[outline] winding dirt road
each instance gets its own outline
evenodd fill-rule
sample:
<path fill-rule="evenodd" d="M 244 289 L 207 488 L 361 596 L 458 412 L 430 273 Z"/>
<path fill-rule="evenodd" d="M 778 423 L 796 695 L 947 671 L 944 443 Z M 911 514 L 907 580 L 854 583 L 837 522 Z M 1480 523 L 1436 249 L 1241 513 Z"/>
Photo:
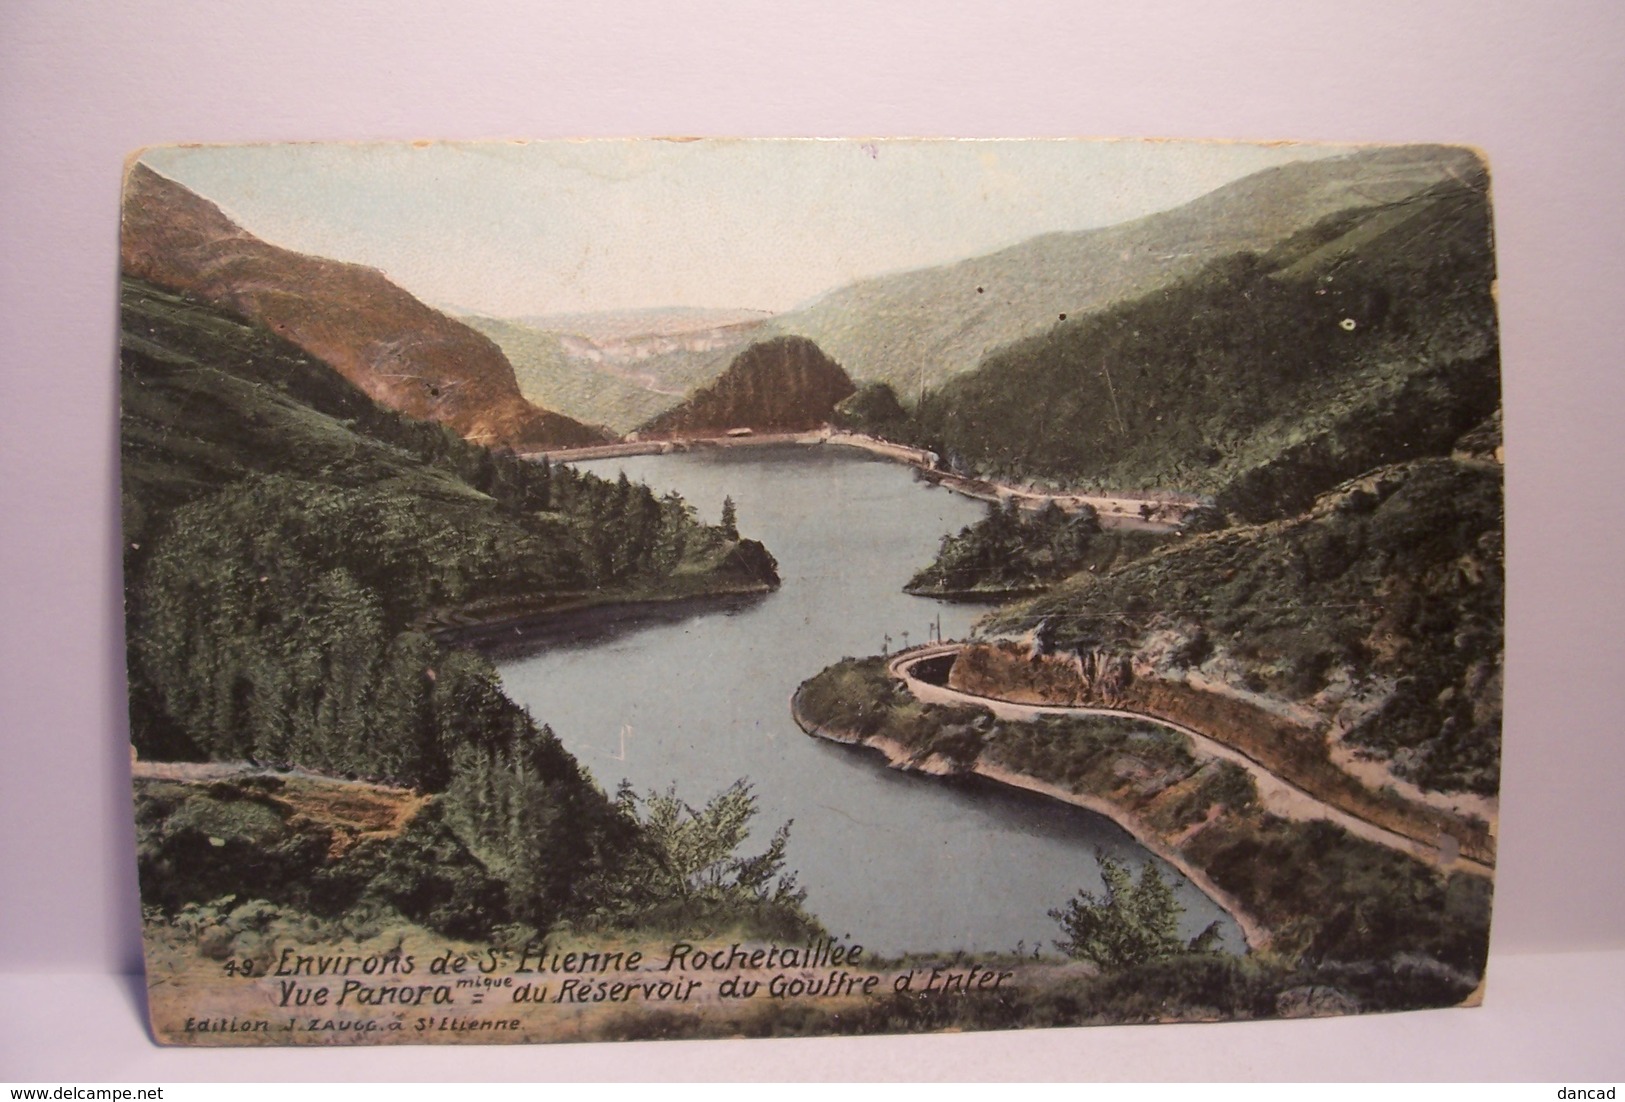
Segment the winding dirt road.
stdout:
<path fill-rule="evenodd" d="M 1455 853 L 1441 852 L 1440 846 L 1393 831 L 1329 803 L 1286 780 L 1242 752 L 1191 727 L 1143 712 L 1108 707 L 1031 705 L 971 694 L 923 680 L 913 672 L 920 663 L 959 654 L 962 644 L 951 642 L 910 649 L 889 659 L 887 668 L 921 702 L 982 707 L 1001 718 L 1026 721 L 1045 715 L 1113 716 L 1150 723 L 1181 733 L 1191 741 L 1193 753 L 1199 758 L 1229 761 L 1248 771 L 1256 784 L 1260 800 L 1275 815 L 1302 821 L 1322 819 L 1334 822 L 1356 836 L 1398 850 L 1443 870 L 1460 870 L 1492 878 L 1492 867 Z"/>

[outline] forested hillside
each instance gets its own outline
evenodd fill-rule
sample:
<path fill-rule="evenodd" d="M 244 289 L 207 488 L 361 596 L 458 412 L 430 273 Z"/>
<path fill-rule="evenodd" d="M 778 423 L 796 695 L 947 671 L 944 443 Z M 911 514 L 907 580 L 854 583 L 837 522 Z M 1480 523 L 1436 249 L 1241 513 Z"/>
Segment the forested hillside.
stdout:
<path fill-rule="evenodd" d="M 922 388 L 937 389 L 1003 346 L 1047 333 L 1063 316 L 1071 321 L 1152 295 L 1190 278 L 1208 265 L 1238 253 L 1265 253 L 1332 216 L 1399 206 L 1451 180 L 1469 178 L 1483 170 L 1472 151 L 1457 147 L 1416 145 L 1364 149 L 1346 156 L 1298 162 L 1248 175 L 1175 209 L 1099 229 L 1043 235 L 999 251 L 951 264 L 868 279 L 832 291 L 811 304 L 771 320 L 775 331 L 808 336 L 844 365 L 858 382 L 888 382 L 912 403 Z"/>
<path fill-rule="evenodd" d="M 782 337 L 754 343 L 737 355 L 718 379 L 690 395 L 682 404 L 643 425 L 639 432 L 655 436 L 694 433 L 720 433 L 736 428 L 773 431 L 803 431 L 831 421 L 836 405 L 856 391 L 853 383 L 839 364 L 830 358 L 814 343 L 804 338 Z"/>
<path fill-rule="evenodd" d="M 1479 170 L 1396 202 L 1366 205 L 1329 216 L 1264 252 L 1235 252 L 1170 287 L 1100 312 L 1058 323 L 1047 333 L 994 352 L 977 368 L 925 396 L 911 441 L 942 453 L 951 465 L 996 478 L 1116 489 L 1155 488 L 1212 495 L 1223 512 L 1254 521 L 1306 509 L 1316 494 L 1382 463 L 1448 453 L 1457 436 L 1495 411 L 1499 398 L 1493 254 L 1484 174 Z"/>
<path fill-rule="evenodd" d="M 1128 657 L 1142 673 L 1175 680 L 1195 675 L 1248 693 L 1301 706 L 1347 743 L 1370 752 L 1423 788 L 1495 794 L 1499 776 L 1504 606 L 1504 528 L 1500 466 L 1491 460 L 1428 459 L 1378 469 L 1323 496 L 1306 514 L 1289 520 L 1184 538 L 1161 551 L 1103 573 L 1079 573 L 1045 595 L 997 613 L 988 625 L 995 630 L 1036 630 L 1052 653 Z"/>
<path fill-rule="evenodd" d="M 631 808 L 618 808 L 586 778 L 550 731 L 505 697 L 493 667 L 477 654 L 444 648 L 419 626 L 432 610 L 518 595 L 542 600 L 655 598 L 675 594 L 758 591 L 774 582 L 765 550 L 698 522 L 681 498 L 494 453 L 438 426 L 383 409 L 301 349 L 249 321 L 131 279 L 124 288 L 122 353 L 125 546 L 132 741 L 143 760 L 216 760 L 308 769 L 440 794 L 393 843 L 330 862 L 321 832 L 278 821 L 265 794 L 218 784 L 206 792 L 146 785 L 142 812 L 143 888 L 172 905 L 233 877 L 213 875 L 218 863 L 247 861 L 237 891 L 330 913 L 369 893 L 418 921 L 465 933 L 512 919 L 543 927 L 561 914 L 602 907 L 631 888 L 605 882 L 606 870 L 645 843 Z"/>
<path fill-rule="evenodd" d="M 936 559 L 912 578 L 904 590 L 915 595 L 954 598 L 994 599 L 1042 591 L 1053 583 L 1081 571 L 1103 571 L 1153 550 L 1169 538 L 1165 534 L 1125 529 L 1103 530 L 1096 510 L 1088 505 L 1069 515 L 1052 502 L 1030 516 L 1024 515 L 1013 497 L 1002 503 L 990 503 L 985 518 L 953 535 L 942 537 Z"/>

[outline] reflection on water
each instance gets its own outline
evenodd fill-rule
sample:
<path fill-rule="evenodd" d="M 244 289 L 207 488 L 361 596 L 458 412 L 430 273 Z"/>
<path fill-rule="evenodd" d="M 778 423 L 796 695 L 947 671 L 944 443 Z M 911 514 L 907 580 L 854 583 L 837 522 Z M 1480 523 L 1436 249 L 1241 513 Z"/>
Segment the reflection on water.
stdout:
<path fill-rule="evenodd" d="M 439 631 L 436 637 L 450 644 L 473 646 L 497 661 L 523 658 L 548 650 L 596 646 L 656 625 L 676 623 L 710 613 L 731 614 L 764 600 L 767 594 L 730 594 L 724 595 L 574 609 L 544 613 L 496 625 L 478 625 Z"/>
<path fill-rule="evenodd" d="M 978 779 L 946 781 L 888 769 L 877 753 L 807 737 L 789 717 L 789 698 L 801 681 L 837 659 L 924 641 L 939 617 L 945 638 L 964 637 L 980 608 L 907 597 L 900 588 L 934 553 L 941 537 L 977 519 L 983 506 L 944 491 L 928 491 L 904 468 L 845 448 L 746 448 L 604 461 L 582 465 L 612 479 L 621 470 L 661 492 L 675 488 L 714 522 L 725 496 L 735 499 L 742 533 L 763 541 L 779 561 L 782 588 L 765 597 L 572 615 L 515 633 L 499 663 L 508 692 L 554 730 L 607 790 L 628 778 L 640 791 L 676 785 L 686 800 L 697 805 L 743 776 L 759 797 L 758 846 L 777 825 L 793 819 L 789 857 L 811 909 L 832 931 L 881 952 L 1048 948 L 1059 932 L 1047 915 L 1080 889 L 1100 890 L 1096 848 L 1136 866 L 1151 858 L 1127 833 L 1099 815 Z M 1187 937 L 1222 918 L 1226 945 L 1240 950 L 1240 931 L 1213 903 L 1165 866 L 1186 908 Z"/>

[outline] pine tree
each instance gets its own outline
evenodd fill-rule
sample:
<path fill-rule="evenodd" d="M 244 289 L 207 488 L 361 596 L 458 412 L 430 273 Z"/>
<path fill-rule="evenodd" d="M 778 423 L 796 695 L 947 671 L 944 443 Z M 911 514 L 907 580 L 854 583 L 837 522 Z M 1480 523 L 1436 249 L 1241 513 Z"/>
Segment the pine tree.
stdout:
<path fill-rule="evenodd" d="M 1138 884 L 1134 883 L 1127 868 L 1097 851 L 1105 892 L 1103 898 L 1082 890 L 1062 909 L 1050 910 L 1050 917 L 1058 922 L 1067 937 L 1055 946 L 1073 958 L 1091 960 L 1105 969 L 1121 969 L 1185 953 L 1207 951 L 1217 942 L 1217 927 L 1212 925 L 1189 944 L 1178 936 L 1178 921 L 1184 910 L 1153 862 L 1144 865 Z"/>
<path fill-rule="evenodd" d="M 750 836 L 750 825 L 757 812 L 757 800 L 747 782 L 740 779 L 699 809 L 678 798 L 674 787 L 639 798 L 624 784 L 615 798 L 622 815 L 639 821 L 644 840 L 652 849 L 654 866 L 639 871 L 642 879 L 660 898 L 745 903 L 771 900 L 782 903 L 799 903 L 806 894 L 795 887 L 795 874 L 784 872 L 790 825 L 788 821 L 775 831 L 763 853 L 741 856 L 737 852 Z"/>
<path fill-rule="evenodd" d="M 729 495 L 723 501 L 720 525 L 727 538 L 736 540 L 740 537 L 737 527 L 737 516 L 735 503 Z"/>

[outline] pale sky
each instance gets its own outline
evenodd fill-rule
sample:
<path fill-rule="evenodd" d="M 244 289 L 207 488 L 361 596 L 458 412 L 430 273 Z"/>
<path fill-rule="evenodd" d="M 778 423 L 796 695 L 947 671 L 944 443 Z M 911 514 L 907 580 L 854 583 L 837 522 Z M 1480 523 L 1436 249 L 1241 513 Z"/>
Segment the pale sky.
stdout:
<path fill-rule="evenodd" d="M 425 301 L 507 317 L 675 306 L 747 308 L 781 312 L 859 278 L 984 254 L 1039 234 L 1113 224 L 1178 205 L 1237 177 L 1282 163 L 1349 152 L 1351 147 L 1119 141 L 707 141 L 633 141 L 258 145 L 153 149 L 140 160 L 216 203 L 245 229 L 278 246 L 375 267 Z"/>

